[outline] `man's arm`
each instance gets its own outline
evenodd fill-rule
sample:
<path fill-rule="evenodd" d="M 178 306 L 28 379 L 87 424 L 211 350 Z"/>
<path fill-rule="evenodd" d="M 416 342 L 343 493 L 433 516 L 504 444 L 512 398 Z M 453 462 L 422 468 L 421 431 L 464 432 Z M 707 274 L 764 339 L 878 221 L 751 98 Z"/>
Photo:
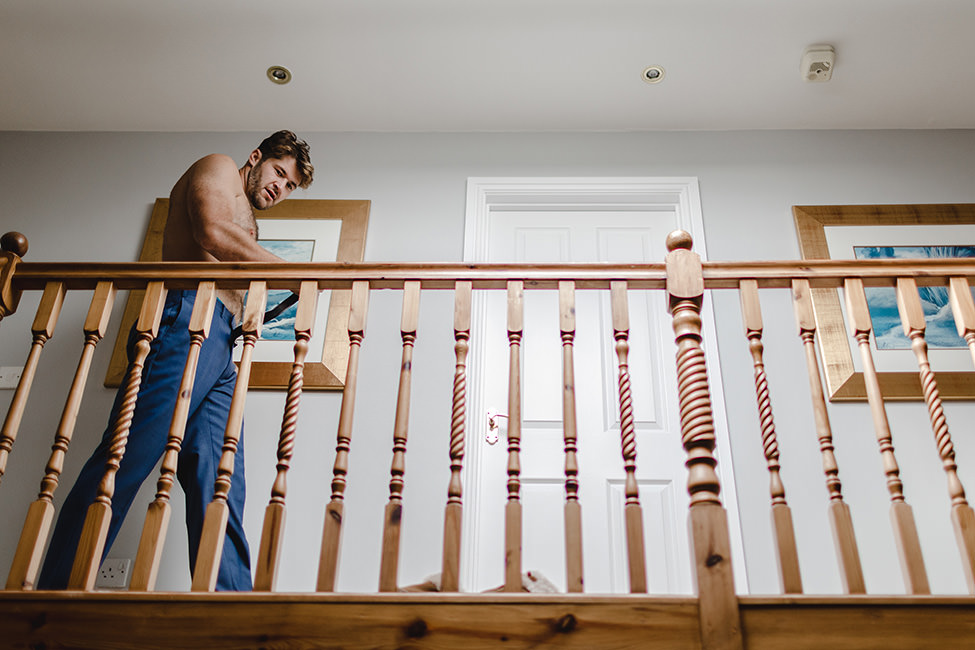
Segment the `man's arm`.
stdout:
<path fill-rule="evenodd" d="M 253 261 L 276 262 L 283 261 L 259 245 L 256 240 L 256 225 L 250 205 L 243 192 L 239 171 L 231 158 L 221 155 L 211 155 L 200 160 L 191 168 L 186 189 L 186 208 L 193 237 L 202 248 L 219 261 Z"/>

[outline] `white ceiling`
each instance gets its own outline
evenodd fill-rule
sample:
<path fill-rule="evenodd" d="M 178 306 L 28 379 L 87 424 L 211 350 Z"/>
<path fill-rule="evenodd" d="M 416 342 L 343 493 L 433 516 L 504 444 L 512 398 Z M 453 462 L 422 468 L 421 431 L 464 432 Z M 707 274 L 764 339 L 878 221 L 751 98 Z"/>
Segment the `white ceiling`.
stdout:
<path fill-rule="evenodd" d="M 263 131 L 280 127 L 300 131 L 572 131 L 906 128 L 975 128 L 975 3 L 971 0 L 551 0 L 78 0 L 3 0 L 0 12 L 0 130 L 195 131 Z M 836 68 L 830 83 L 803 82 L 798 68 L 803 49 L 819 42 L 835 46 Z M 295 79 L 284 87 L 270 83 L 264 73 L 271 64 L 289 67 Z M 665 67 L 665 81 L 653 86 L 641 80 L 642 69 L 653 63 Z"/>

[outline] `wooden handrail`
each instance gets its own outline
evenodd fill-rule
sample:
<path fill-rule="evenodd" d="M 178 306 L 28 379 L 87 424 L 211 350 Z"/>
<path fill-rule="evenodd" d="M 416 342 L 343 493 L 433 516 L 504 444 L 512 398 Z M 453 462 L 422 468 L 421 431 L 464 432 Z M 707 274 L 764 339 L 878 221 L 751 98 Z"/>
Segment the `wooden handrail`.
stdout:
<path fill-rule="evenodd" d="M 99 280 L 110 280 L 121 290 L 143 288 L 147 282 L 163 278 L 168 288 L 193 289 L 202 278 L 217 282 L 221 288 L 245 290 L 252 279 L 265 280 L 269 289 L 297 289 L 300 281 L 315 278 L 320 289 L 349 289 L 355 281 L 368 280 L 372 289 L 401 289 L 406 281 L 420 281 L 422 289 L 453 289 L 457 281 L 472 281 L 474 289 L 504 289 L 509 281 L 522 280 L 526 290 L 557 289 L 559 280 L 574 280 L 577 289 L 608 289 L 612 280 L 627 279 L 630 289 L 663 289 L 666 284 L 665 264 L 513 264 L 465 263 L 228 263 L 154 262 L 126 263 L 36 263 L 20 261 L 11 285 L 17 290 L 40 290 L 49 281 L 63 282 L 67 290 L 93 289 Z M 754 279 L 760 288 L 789 288 L 794 279 L 808 280 L 812 288 L 840 288 L 848 277 L 862 280 L 865 287 L 895 286 L 897 276 L 912 276 L 919 286 L 945 285 L 949 277 L 975 278 L 975 262 L 968 258 L 953 258 L 932 262 L 903 259 L 872 261 L 825 260 L 734 262 L 702 262 L 702 273 L 705 289 L 737 289 L 740 279 Z"/>

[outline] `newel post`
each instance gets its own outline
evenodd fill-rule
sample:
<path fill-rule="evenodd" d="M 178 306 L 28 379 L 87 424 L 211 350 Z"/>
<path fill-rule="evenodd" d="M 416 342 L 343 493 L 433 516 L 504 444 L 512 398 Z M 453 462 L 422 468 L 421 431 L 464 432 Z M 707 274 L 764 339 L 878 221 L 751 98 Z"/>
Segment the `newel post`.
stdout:
<path fill-rule="evenodd" d="M 668 236 L 666 262 L 668 307 L 672 316 L 677 348 L 677 375 L 683 448 L 687 454 L 688 490 L 690 495 L 689 526 L 698 593 L 701 641 L 705 650 L 742 649 L 743 643 L 737 597 L 734 590 L 727 516 L 719 498 L 720 484 L 715 468 L 715 434 L 705 358 L 701 343 L 701 307 L 704 289 L 702 265 L 699 256 L 691 251 L 692 237 L 684 231 L 675 231 Z"/>
<path fill-rule="evenodd" d="M 28 250 L 28 242 L 25 236 L 18 232 L 9 232 L 0 237 L 0 320 L 14 313 L 19 303 L 21 292 L 14 289 L 12 285 L 15 270 L 17 265 Z"/>

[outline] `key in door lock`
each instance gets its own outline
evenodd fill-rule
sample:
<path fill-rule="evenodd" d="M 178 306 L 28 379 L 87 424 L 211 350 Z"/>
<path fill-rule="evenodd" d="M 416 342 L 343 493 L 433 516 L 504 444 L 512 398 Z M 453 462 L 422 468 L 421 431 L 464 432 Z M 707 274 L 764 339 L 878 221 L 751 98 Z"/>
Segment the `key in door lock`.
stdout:
<path fill-rule="evenodd" d="M 500 425 L 498 418 L 507 418 L 510 416 L 498 412 L 497 409 L 491 408 L 487 409 L 488 425 L 488 431 L 486 435 L 486 441 L 492 445 L 498 443 L 500 432 Z"/>

